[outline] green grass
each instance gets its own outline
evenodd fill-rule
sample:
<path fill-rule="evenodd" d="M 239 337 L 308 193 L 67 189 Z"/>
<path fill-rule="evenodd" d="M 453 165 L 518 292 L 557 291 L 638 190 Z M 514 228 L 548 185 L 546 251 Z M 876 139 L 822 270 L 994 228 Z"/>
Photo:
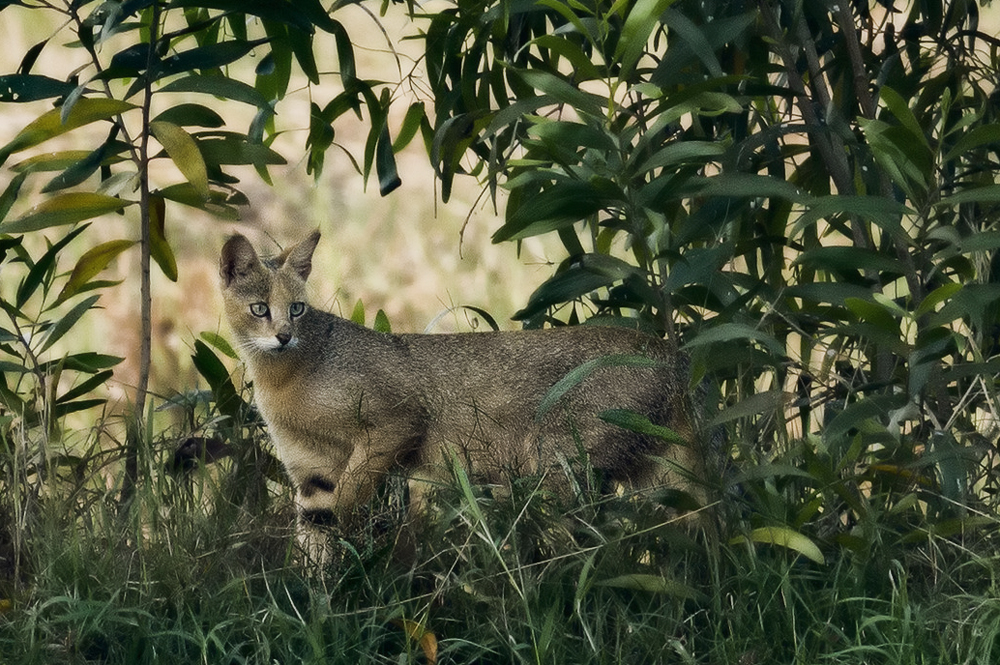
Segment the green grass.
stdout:
<path fill-rule="evenodd" d="M 676 524 L 669 512 L 652 501 L 581 493 L 573 498 L 546 495 L 531 478 L 519 480 L 500 498 L 460 476 L 437 494 L 430 523 L 419 531 L 417 554 L 405 565 L 391 554 L 400 518 L 396 483 L 375 506 L 363 532 L 352 535 L 336 565 L 312 574 L 298 566 L 291 536 L 291 497 L 257 438 L 236 439 L 233 457 L 178 477 L 163 470 L 174 443 L 164 434 L 145 450 L 144 479 L 131 507 L 117 506 L 114 465 L 96 448 L 80 466 L 52 465 L 44 480 L 7 450 L 3 458 L 3 564 L 0 663 L 424 663 L 432 652 L 440 663 L 886 663 L 995 663 L 1000 656 L 1000 603 L 995 526 L 946 538 L 928 535 L 921 540 L 895 538 L 888 521 L 863 555 L 837 542 L 840 534 L 817 537 L 827 561 L 821 565 L 776 545 L 727 544 L 729 535 L 746 531 L 745 518 L 731 518 L 721 538 L 707 539 Z"/>

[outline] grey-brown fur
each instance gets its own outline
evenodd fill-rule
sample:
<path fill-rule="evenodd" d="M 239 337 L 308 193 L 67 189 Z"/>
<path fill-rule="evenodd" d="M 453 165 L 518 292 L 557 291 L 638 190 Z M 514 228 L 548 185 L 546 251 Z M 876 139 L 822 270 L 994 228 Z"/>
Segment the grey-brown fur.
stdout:
<path fill-rule="evenodd" d="M 531 331 L 427 335 L 378 333 L 326 312 L 306 307 L 305 285 L 318 232 L 274 259 L 261 260 L 245 238 L 234 235 L 223 248 L 220 266 L 226 313 L 254 384 L 255 398 L 286 469 L 296 486 L 302 540 L 314 557 L 323 558 L 324 547 L 313 525 L 340 522 L 366 501 L 389 470 L 402 467 L 411 478 L 411 495 L 419 497 L 420 483 L 444 477 L 447 460 L 458 459 L 475 478 L 501 484 L 512 474 L 546 473 L 558 468 L 560 458 L 576 458 L 581 444 L 604 477 L 639 489 L 666 483 L 703 499 L 701 487 L 673 468 L 674 463 L 696 477 L 703 477 L 703 463 L 688 411 L 686 363 L 663 340 L 618 327 L 582 326 Z M 610 355 L 651 359 L 653 366 L 637 367 L 611 362 L 594 370 L 540 415 L 540 406 L 554 385 L 580 365 Z M 688 445 L 637 434 L 598 419 L 599 412 L 626 408 L 676 432 Z M 269 317 L 260 316 L 261 304 L 267 305 Z"/>

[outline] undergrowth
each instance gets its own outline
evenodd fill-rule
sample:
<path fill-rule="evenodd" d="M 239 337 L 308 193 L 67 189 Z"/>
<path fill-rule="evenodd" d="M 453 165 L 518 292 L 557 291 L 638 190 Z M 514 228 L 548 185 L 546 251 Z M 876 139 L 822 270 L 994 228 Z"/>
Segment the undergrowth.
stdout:
<path fill-rule="evenodd" d="M 209 421 L 195 459 L 178 464 L 176 434 L 151 435 L 144 449 L 143 478 L 130 506 L 118 505 L 113 451 L 94 443 L 73 468 L 53 466 L 47 475 L 15 462 L 20 457 L 6 449 L 2 470 L 4 535 L 0 661 L 4 663 L 580 663 L 993 663 L 1000 655 L 1000 595 L 998 589 L 995 526 L 941 536 L 927 530 L 901 539 L 885 521 L 864 552 L 837 542 L 848 530 L 815 537 L 824 555 L 822 564 L 777 543 L 734 538 L 751 528 L 756 501 L 746 488 L 731 489 L 716 509 L 725 524 L 713 535 L 686 526 L 654 500 L 579 491 L 574 497 L 549 494 L 533 478 L 518 479 L 502 492 L 470 484 L 461 472 L 434 497 L 431 518 L 420 526 L 402 525 L 401 482 L 393 481 L 371 510 L 365 529 L 341 539 L 341 558 L 323 572 L 302 567 L 294 544 L 292 498 L 257 426 L 226 432 L 225 453 L 208 462 L 209 440 L 224 431 Z M 405 560 L 394 548 L 400 529 L 416 529 L 414 552 Z"/>

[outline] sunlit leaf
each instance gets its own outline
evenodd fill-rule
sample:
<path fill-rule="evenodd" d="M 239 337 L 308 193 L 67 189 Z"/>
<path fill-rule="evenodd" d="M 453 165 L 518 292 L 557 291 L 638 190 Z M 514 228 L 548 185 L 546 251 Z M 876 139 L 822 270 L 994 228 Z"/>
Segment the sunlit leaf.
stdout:
<path fill-rule="evenodd" d="M 821 565 L 825 564 L 825 558 L 818 546 L 810 539 L 804 535 L 787 527 L 762 527 L 753 530 L 749 535 L 741 535 L 731 539 L 729 544 L 736 544 L 749 542 L 774 545 L 792 550 Z"/>
<path fill-rule="evenodd" d="M 119 211 L 132 204 L 132 202 L 100 194 L 75 192 L 62 194 L 49 198 L 33 208 L 24 217 L 0 224 L 0 233 L 24 233 L 54 226 L 70 224 L 97 217 L 109 213 Z"/>
<path fill-rule="evenodd" d="M 74 295 L 95 276 L 105 269 L 110 262 L 120 254 L 134 245 L 135 241 L 125 240 L 113 240 L 101 244 L 87 251 L 77 262 L 68 280 L 58 296 L 58 300 L 66 300 Z"/>
<path fill-rule="evenodd" d="M 630 10 L 626 18 L 615 53 L 615 59 L 621 61 L 625 76 L 629 75 L 645 51 L 649 39 L 654 30 L 659 24 L 660 17 L 669 6 L 673 4 L 674 0 L 638 0 L 629 5 Z"/>
<path fill-rule="evenodd" d="M 228 357 L 234 360 L 239 360 L 238 355 L 231 345 L 227 340 L 217 333 L 208 331 L 203 331 L 200 335 L 200 337 Z"/>
<path fill-rule="evenodd" d="M 207 169 L 200 150 L 195 140 L 181 127 L 172 123 L 164 121 L 155 121 L 150 123 L 150 130 L 164 148 L 171 159 L 195 190 L 206 199 L 210 196 Z"/>
<path fill-rule="evenodd" d="M 63 122 L 61 115 L 62 110 L 57 108 L 44 113 L 21 130 L 10 143 L 0 149 L 0 165 L 12 154 L 24 150 L 79 127 L 101 120 L 108 120 L 137 107 L 130 103 L 115 99 L 105 98 L 80 98 Z"/>

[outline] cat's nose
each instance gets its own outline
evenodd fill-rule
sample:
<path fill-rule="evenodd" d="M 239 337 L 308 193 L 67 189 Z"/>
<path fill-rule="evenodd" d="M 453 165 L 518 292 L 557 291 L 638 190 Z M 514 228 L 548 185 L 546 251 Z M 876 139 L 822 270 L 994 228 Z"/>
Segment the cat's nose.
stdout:
<path fill-rule="evenodd" d="M 282 347 L 286 346 L 291 340 L 292 337 L 290 333 L 285 332 L 281 332 L 276 334 L 276 338 L 279 343 Z"/>

